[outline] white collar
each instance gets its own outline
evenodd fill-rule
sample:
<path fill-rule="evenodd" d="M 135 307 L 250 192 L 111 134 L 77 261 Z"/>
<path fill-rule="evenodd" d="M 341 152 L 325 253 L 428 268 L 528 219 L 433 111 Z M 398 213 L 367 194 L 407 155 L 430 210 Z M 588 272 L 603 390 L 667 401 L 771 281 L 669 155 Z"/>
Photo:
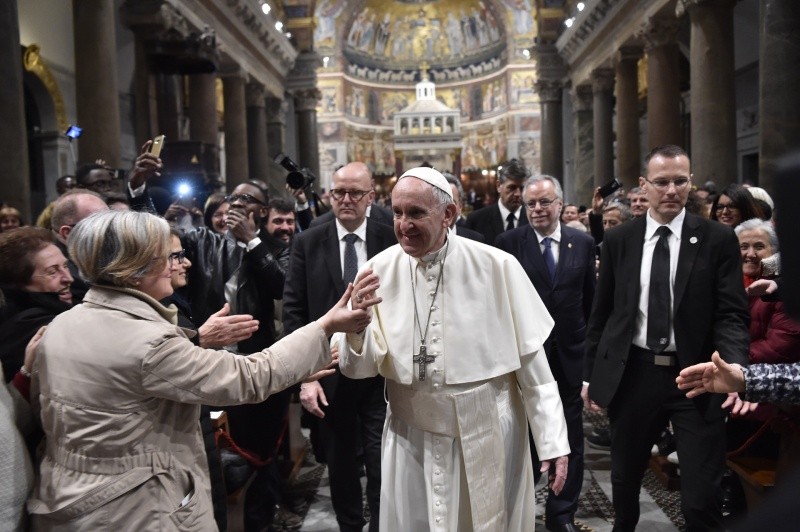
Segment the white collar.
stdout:
<path fill-rule="evenodd" d="M 561 239 L 561 223 L 559 222 L 556 226 L 555 230 L 549 235 L 545 235 L 541 234 L 538 230 L 534 229 L 537 239 L 540 244 L 545 237 L 548 237 L 556 243 L 560 243 Z"/>
<path fill-rule="evenodd" d="M 646 215 L 646 226 L 645 239 L 646 241 L 652 238 L 658 228 L 662 225 L 666 225 L 675 236 L 680 240 L 683 223 L 686 215 L 686 210 L 684 207 L 676 217 L 666 224 L 661 224 L 652 217 L 649 208 Z"/>
<path fill-rule="evenodd" d="M 505 207 L 501 200 L 498 199 L 497 204 L 499 208 L 502 219 L 506 222 L 508 215 L 512 212 L 506 207 Z M 515 225 L 518 227 L 521 214 L 522 205 L 513 213 L 515 216 Z"/>
<path fill-rule="evenodd" d="M 367 222 L 366 217 L 358 228 L 354 231 L 351 232 L 355 234 L 363 241 L 366 242 L 366 230 Z M 346 235 L 350 233 L 340 222 L 337 218 L 335 221 L 337 232 L 338 240 L 342 240 Z"/>

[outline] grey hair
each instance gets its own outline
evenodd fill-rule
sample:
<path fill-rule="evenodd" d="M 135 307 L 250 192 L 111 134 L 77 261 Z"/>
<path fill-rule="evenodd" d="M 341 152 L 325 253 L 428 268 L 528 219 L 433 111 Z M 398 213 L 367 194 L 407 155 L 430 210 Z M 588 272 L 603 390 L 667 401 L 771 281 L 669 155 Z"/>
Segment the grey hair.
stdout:
<path fill-rule="evenodd" d="M 604 213 L 614 210 L 617 210 L 620 214 L 620 221 L 624 222 L 631 218 L 631 212 L 628 206 L 623 203 L 619 202 L 612 202 L 604 207 L 602 211 Z"/>
<path fill-rule="evenodd" d="M 528 189 L 528 187 L 541 182 L 546 181 L 550 181 L 553 185 L 557 198 L 563 201 L 563 190 L 558 179 L 550 175 L 542 174 L 543 175 L 538 175 L 528 178 L 524 185 L 523 191 Z"/>
<path fill-rule="evenodd" d="M 642 188 L 637 186 L 637 187 L 630 189 L 629 194 L 635 194 L 637 195 L 644 194 L 644 192 Z"/>
<path fill-rule="evenodd" d="M 78 196 L 94 196 L 105 202 L 101 195 L 89 189 L 72 189 L 59 197 L 55 202 L 52 212 L 51 219 L 51 226 L 56 232 L 61 227 L 67 225 L 72 225 L 78 222 L 77 218 L 78 214 Z"/>
<path fill-rule="evenodd" d="M 432 192 L 433 196 L 436 201 L 437 205 L 443 209 L 448 205 L 455 204 L 454 199 L 448 194 L 444 191 L 436 187 L 431 185 Z"/>
<path fill-rule="evenodd" d="M 768 221 L 763 220 L 759 218 L 752 218 L 741 223 L 734 228 L 734 231 L 737 237 L 743 232 L 748 231 L 762 231 L 767 234 L 774 254 L 779 251 L 779 245 L 777 235 L 772 224 Z"/>
<path fill-rule="evenodd" d="M 147 275 L 159 267 L 164 267 L 171 241 L 169 224 L 162 218 L 148 213 L 132 211 L 103 211 L 91 215 L 78 223 L 70 234 L 68 245 L 69 253 L 79 270 L 82 278 L 92 284 L 104 284 L 124 287 L 132 285 L 134 281 Z M 161 264 L 154 263 L 155 259 L 162 259 Z"/>
<path fill-rule="evenodd" d="M 464 198 L 465 194 L 461 181 L 456 177 L 452 174 L 448 172 L 442 172 L 442 174 L 448 182 L 455 186 L 459 194 L 462 199 Z"/>

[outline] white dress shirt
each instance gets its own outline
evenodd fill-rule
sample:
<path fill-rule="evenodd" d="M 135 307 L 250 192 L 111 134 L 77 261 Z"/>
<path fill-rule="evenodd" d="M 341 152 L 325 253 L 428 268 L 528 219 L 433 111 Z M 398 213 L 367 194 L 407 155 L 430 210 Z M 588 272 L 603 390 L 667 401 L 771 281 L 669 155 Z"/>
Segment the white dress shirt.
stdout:
<path fill-rule="evenodd" d="M 661 225 L 653 218 L 648 210 L 646 217 L 646 230 L 644 240 L 640 273 L 640 292 L 635 334 L 633 338 L 633 345 L 646 349 L 648 311 L 651 268 L 654 251 L 658 238 L 655 233 Z M 686 211 L 684 208 L 675 218 L 666 225 L 672 231 L 668 238 L 670 253 L 670 309 L 674 315 L 674 284 L 679 256 L 682 227 L 685 217 Z M 670 339 L 666 351 L 676 351 L 673 322 L 670 319 Z"/>
<path fill-rule="evenodd" d="M 561 237 L 561 225 L 560 223 L 556 225 L 556 228 L 551 235 L 542 235 L 538 230 L 534 229 L 539 245 L 540 252 L 544 253 L 545 246 L 542 242 L 545 237 L 549 237 L 552 241 L 550 247 L 554 259 L 554 263 L 557 267 L 559 258 L 559 249 Z"/>
<path fill-rule="evenodd" d="M 507 224 L 507 218 L 511 211 L 505 207 L 502 201 L 498 200 L 497 204 L 499 208 L 502 219 L 504 231 Z M 518 227 L 522 213 L 522 206 L 513 213 L 515 218 L 514 223 L 514 227 Z"/>
<path fill-rule="evenodd" d="M 367 260 L 366 235 L 366 230 L 367 220 L 365 218 L 361 225 L 352 232 L 360 238 L 354 244 L 358 261 L 359 270 Z M 344 272 L 344 259 L 346 243 L 343 238 L 350 233 L 337 219 L 335 221 L 339 243 L 340 261 L 341 271 Z"/>

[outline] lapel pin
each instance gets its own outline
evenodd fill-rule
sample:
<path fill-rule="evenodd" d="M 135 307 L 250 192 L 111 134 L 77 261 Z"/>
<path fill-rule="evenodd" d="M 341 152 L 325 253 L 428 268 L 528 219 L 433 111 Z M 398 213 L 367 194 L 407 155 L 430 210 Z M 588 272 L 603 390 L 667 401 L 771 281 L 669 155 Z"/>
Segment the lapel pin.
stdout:
<path fill-rule="evenodd" d="M 698 238 L 694 236 L 692 236 L 689 240 L 690 243 L 692 244 L 696 244 L 698 242 Z"/>
<path fill-rule="evenodd" d="M 567 247 L 570 248 L 572 248 L 572 243 L 570 242 Z"/>

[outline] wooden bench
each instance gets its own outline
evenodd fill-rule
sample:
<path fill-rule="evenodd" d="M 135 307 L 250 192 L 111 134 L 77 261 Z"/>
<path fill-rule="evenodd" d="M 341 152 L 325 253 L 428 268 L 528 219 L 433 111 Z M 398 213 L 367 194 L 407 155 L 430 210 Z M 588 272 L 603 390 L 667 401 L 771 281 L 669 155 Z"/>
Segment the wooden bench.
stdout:
<path fill-rule="evenodd" d="M 774 487 L 777 467 L 777 462 L 771 459 L 760 457 L 749 457 L 745 456 L 732 458 L 726 461 L 728 467 L 738 475 L 742 484 L 748 508 L 750 509 L 759 504 L 768 493 Z"/>

